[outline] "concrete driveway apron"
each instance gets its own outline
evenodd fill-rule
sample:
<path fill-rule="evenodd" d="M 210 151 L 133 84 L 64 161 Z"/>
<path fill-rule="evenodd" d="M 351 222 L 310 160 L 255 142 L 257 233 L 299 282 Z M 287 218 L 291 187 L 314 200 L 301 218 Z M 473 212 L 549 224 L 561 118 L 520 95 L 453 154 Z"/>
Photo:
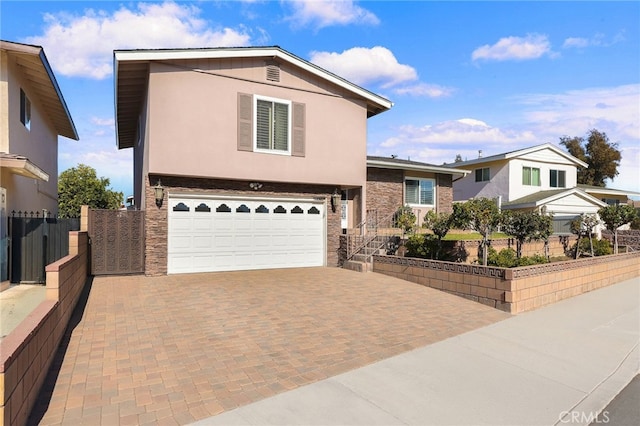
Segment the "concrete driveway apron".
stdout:
<path fill-rule="evenodd" d="M 508 318 L 508 314 L 465 299 L 401 280 L 374 273 L 358 273 L 335 268 L 301 268 L 205 274 L 172 275 L 157 277 L 131 276 L 97 277 L 93 279 L 86 301 L 79 306 L 75 323 L 67 332 L 30 419 L 30 424 L 122 424 L 187 424 L 304 385 L 332 376 Z"/>

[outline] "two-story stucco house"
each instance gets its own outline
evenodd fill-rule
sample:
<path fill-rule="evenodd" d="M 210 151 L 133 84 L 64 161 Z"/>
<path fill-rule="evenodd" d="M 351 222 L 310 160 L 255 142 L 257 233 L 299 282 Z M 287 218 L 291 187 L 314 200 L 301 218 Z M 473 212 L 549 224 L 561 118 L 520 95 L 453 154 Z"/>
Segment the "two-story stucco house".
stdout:
<path fill-rule="evenodd" d="M 514 151 L 451 164 L 457 168 L 469 169 L 471 174 L 453 183 L 453 201 L 464 201 L 472 198 L 483 197 L 496 199 L 502 209 L 540 210 L 554 215 L 554 230 L 558 233 L 569 233 L 569 222 L 581 213 L 594 213 L 607 204 L 577 185 L 577 167 L 587 167 L 587 164 L 555 146 L 547 143 Z"/>
<path fill-rule="evenodd" d="M 0 241 L 2 279 L 6 279 L 7 265 L 7 215 L 13 212 L 37 212 L 42 214 L 44 210 L 56 214 L 58 209 L 57 185 L 58 171 L 58 136 L 62 136 L 75 140 L 79 139 L 72 118 L 42 47 L 0 40 Z"/>
<path fill-rule="evenodd" d="M 134 204 L 146 212 L 146 274 L 156 274 L 332 265 L 338 264 L 339 237 L 343 227 L 361 222 L 366 202 L 367 161 L 366 156 L 367 119 L 391 108 L 391 102 L 277 47 L 171 49 L 155 50 L 118 50 L 114 52 L 116 103 L 117 145 L 121 149 L 134 148 Z M 350 213 L 347 225 L 341 220 L 341 196 L 346 198 Z"/>

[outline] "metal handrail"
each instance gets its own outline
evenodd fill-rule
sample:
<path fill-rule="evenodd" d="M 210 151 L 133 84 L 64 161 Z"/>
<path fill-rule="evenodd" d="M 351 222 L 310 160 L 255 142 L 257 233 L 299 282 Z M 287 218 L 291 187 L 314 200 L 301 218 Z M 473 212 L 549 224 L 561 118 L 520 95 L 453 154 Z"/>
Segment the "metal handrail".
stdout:
<path fill-rule="evenodd" d="M 347 260 L 351 260 L 354 256 L 360 252 L 379 236 L 379 230 L 382 225 L 387 225 L 385 229 L 395 229 L 394 220 L 395 212 L 386 216 L 380 221 L 377 210 L 367 210 L 367 215 L 366 219 L 359 223 L 355 229 L 359 233 L 355 234 L 347 234 Z M 394 236 L 394 234 L 390 235 L 386 235 L 387 239 L 386 240 Z M 386 244 L 387 241 L 381 243 L 379 248 Z"/>

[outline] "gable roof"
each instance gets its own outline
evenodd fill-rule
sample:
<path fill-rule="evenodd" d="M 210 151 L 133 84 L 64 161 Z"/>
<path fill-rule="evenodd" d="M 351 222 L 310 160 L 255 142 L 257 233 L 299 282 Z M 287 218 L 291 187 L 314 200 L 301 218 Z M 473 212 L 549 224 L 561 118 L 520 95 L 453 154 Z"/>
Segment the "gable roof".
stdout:
<path fill-rule="evenodd" d="M 393 106 L 392 102 L 342 78 L 277 46 L 263 47 L 207 48 L 161 49 L 114 50 L 115 101 L 116 115 L 116 132 L 117 142 L 119 149 L 132 147 L 134 143 L 139 102 L 145 88 L 149 61 L 159 61 L 203 59 L 250 58 L 261 58 L 278 59 L 289 63 L 342 88 L 365 100 L 367 104 L 367 118 L 388 110 Z"/>
<path fill-rule="evenodd" d="M 4 51 L 14 57 L 22 72 L 24 79 L 29 82 L 29 86 L 35 93 L 54 126 L 57 134 L 75 140 L 79 140 L 78 134 L 63 96 L 42 47 L 38 46 L 0 40 L 0 50 Z"/>
<path fill-rule="evenodd" d="M 552 151 L 578 166 L 585 168 L 589 166 L 584 162 L 566 152 L 554 145 L 549 143 L 543 144 L 499 154 L 487 157 L 482 157 L 475 159 L 449 164 L 450 166 L 461 167 L 465 167 L 469 165 L 481 164 L 501 160 L 507 160 L 518 157 L 538 151 L 546 149 L 552 150 Z"/>
<path fill-rule="evenodd" d="M 538 207 L 553 202 L 557 200 L 574 194 L 592 204 L 602 207 L 608 205 L 578 188 L 572 188 L 570 189 L 562 189 L 541 191 L 522 197 L 518 199 L 503 203 L 502 206 L 507 209 L 528 208 Z"/>
<path fill-rule="evenodd" d="M 471 172 L 470 171 L 446 166 L 438 166 L 426 163 L 389 157 L 367 156 L 367 167 L 372 167 L 410 171 L 427 172 L 456 175 L 457 173 L 463 177 Z"/>

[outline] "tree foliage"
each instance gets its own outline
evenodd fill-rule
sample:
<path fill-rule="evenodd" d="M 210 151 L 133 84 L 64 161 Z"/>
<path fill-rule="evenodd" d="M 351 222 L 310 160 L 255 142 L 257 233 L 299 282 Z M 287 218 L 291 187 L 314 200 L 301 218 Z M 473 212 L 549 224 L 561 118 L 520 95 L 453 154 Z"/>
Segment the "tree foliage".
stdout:
<path fill-rule="evenodd" d="M 91 167 L 80 163 L 77 167 L 66 170 L 60 174 L 58 181 L 58 209 L 60 217 L 80 217 L 80 209 L 82 205 L 87 205 L 92 208 L 101 209 L 117 209 L 121 207 L 123 198 L 123 193 L 114 191 L 108 188 L 110 181 L 108 178 L 98 177 L 96 171 Z"/>
<path fill-rule="evenodd" d="M 632 206 L 624 204 L 618 204 L 614 205 L 610 205 L 602 208 L 597 212 L 608 230 L 612 231 L 614 235 L 614 253 L 618 254 L 618 228 L 621 226 L 631 222 L 636 218 L 636 211 Z"/>
<path fill-rule="evenodd" d="M 470 229 L 479 233 L 482 237 L 480 244 L 483 260 L 483 265 L 487 266 L 487 257 L 488 253 L 489 237 L 493 231 L 500 225 L 501 215 L 497 205 L 494 200 L 487 198 L 475 198 L 463 203 L 457 203 L 453 205 L 454 211 L 453 225 L 458 228 L 465 229 Z"/>
<path fill-rule="evenodd" d="M 410 206 L 406 205 L 401 207 L 395 212 L 394 217 L 395 226 L 400 227 L 403 231 L 403 240 L 405 235 L 405 234 L 413 232 L 414 228 L 415 228 L 417 219 L 415 213 L 414 215 L 413 210 Z"/>
<path fill-rule="evenodd" d="M 560 144 L 565 146 L 571 155 L 587 163 L 588 168 L 579 168 L 577 175 L 577 183 L 582 184 L 605 187 L 605 178 L 613 179 L 619 174 L 618 169 L 621 159 L 621 154 L 618 148 L 618 144 L 610 142 L 606 134 L 595 129 L 590 130 L 586 139 L 582 137 L 569 137 L 565 136 L 560 138 Z"/>
<path fill-rule="evenodd" d="M 546 255 L 548 239 L 553 232 L 551 216 L 543 215 L 536 211 L 515 211 L 507 210 L 502 213 L 502 231 L 516 238 L 516 256 L 519 260 L 522 256 L 522 248 L 524 243 L 533 240 L 541 240 L 545 241 L 545 253 Z"/>
<path fill-rule="evenodd" d="M 431 230 L 437 238 L 437 243 L 436 258 L 439 258 L 442 245 L 442 240 L 453 226 L 453 215 L 446 213 L 437 213 L 431 209 L 424 217 L 423 227 Z"/>

